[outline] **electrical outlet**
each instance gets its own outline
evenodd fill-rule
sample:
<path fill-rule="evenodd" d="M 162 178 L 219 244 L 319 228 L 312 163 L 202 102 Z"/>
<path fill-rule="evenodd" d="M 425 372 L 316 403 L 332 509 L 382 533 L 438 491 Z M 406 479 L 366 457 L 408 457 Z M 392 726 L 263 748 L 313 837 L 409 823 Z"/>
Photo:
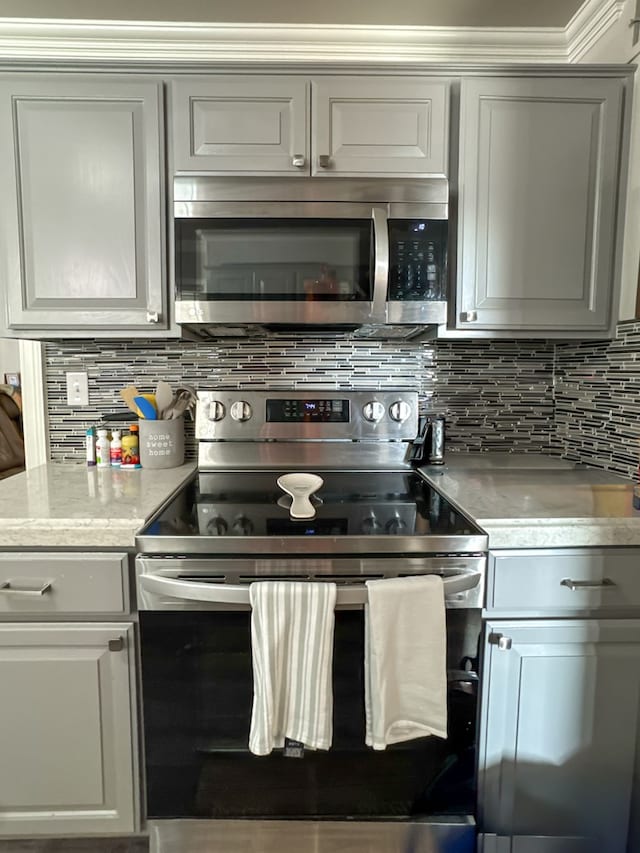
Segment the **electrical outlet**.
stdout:
<path fill-rule="evenodd" d="M 67 394 L 67 404 L 70 406 L 88 406 L 89 401 L 88 394 L 88 376 L 86 372 L 66 372 Z"/>

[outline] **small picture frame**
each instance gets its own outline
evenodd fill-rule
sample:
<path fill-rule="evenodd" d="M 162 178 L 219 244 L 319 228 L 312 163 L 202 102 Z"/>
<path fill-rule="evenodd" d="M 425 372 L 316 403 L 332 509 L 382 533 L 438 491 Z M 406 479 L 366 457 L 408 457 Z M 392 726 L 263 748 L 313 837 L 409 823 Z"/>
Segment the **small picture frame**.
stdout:
<path fill-rule="evenodd" d="M 4 373 L 4 383 L 11 386 L 16 388 L 20 388 L 21 384 L 20 373 Z"/>

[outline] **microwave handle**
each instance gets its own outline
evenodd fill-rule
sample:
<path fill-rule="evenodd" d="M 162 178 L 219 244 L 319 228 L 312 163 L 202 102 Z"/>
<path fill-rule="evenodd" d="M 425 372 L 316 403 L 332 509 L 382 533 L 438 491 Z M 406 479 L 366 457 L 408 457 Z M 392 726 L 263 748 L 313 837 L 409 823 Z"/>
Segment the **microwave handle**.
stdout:
<path fill-rule="evenodd" d="M 371 304 L 370 321 L 375 324 L 385 324 L 386 318 L 389 267 L 389 244 L 387 211 L 383 208 L 375 206 L 372 211 L 374 250 L 373 289 L 373 296 Z"/>

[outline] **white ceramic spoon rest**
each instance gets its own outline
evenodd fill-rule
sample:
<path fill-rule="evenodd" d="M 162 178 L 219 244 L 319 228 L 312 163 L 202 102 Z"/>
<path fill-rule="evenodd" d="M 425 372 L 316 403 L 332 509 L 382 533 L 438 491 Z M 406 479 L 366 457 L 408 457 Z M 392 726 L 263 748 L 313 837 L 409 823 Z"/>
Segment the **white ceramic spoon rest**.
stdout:
<path fill-rule="evenodd" d="M 305 519 L 314 517 L 316 513 L 315 509 L 310 500 L 311 495 L 323 485 L 323 480 L 319 475 L 299 472 L 282 475 L 277 481 L 278 486 L 292 498 L 292 504 L 290 508 L 290 516 L 294 518 Z"/>

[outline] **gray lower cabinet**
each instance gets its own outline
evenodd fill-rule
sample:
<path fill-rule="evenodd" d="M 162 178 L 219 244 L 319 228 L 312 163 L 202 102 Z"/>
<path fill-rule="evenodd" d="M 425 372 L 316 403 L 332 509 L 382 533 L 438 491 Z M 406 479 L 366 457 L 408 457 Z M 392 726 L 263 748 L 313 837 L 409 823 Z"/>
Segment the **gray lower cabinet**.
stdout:
<path fill-rule="evenodd" d="M 640 700 L 640 619 L 534 619 L 530 620 L 490 620 L 486 626 L 484 669 L 484 692 L 481 711 L 479 823 L 485 833 L 483 853 L 558 853 L 568 851 L 599 853 L 625 853 L 633 793 Z"/>
<path fill-rule="evenodd" d="M 622 209 L 619 196 L 627 174 L 621 162 L 622 116 L 625 82 L 624 78 L 519 76 L 463 79 L 461 85 L 460 123 L 458 260 L 455 329 L 543 332 L 606 336 L 614 326 L 614 282 L 617 276 L 616 219 Z"/>
<path fill-rule="evenodd" d="M 129 623 L 14 623 L 0 623 L 0 835 L 37 835 L 130 832 L 135 829 L 133 722 L 130 681 L 133 655 L 133 626 Z"/>
<path fill-rule="evenodd" d="M 86 336 L 112 335 L 122 328 L 150 336 L 168 327 L 166 288 L 163 101 L 163 83 L 151 78 L 128 78 L 104 75 L 17 74 L 0 76 L 0 183 L 3 189 L 0 205 L 2 248 L 0 259 L 0 290 L 6 302 L 0 305 L 0 325 L 6 335 L 26 337 Z"/>
<path fill-rule="evenodd" d="M 290 176 L 420 177 L 447 174 L 449 130 L 449 81 L 443 78 L 371 76 L 239 75 L 180 76 L 170 82 L 171 140 L 170 156 L 175 174 L 201 172 L 217 175 Z"/>

